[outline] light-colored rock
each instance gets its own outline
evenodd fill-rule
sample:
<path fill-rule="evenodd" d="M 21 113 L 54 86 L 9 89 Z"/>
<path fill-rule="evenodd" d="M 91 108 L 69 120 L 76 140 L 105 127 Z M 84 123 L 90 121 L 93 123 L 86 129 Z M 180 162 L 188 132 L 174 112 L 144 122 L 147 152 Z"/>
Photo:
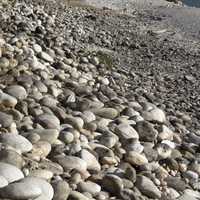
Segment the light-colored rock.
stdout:
<path fill-rule="evenodd" d="M 28 152 L 32 150 L 32 144 L 24 137 L 20 135 L 8 133 L 6 134 L 0 134 L 0 142 L 8 145 L 11 146 L 17 150 L 21 151 L 20 152 L 24 153 Z"/>
<path fill-rule="evenodd" d="M 130 163 L 134 165 L 139 166 L 147 164 L 148 162 L 147 158 L 143 155 L 138 153 L 139 152 L 131 151 L 130 151 L 126 157 L 126 160 Z"/>
<path fill-rule="evenodd" d="M 83 119 L 79 117 L 68 116 L 65 118 L 65 122 L 70 124 L 71 125 L 76 129 L 81 130 L 83 128 L 84 124 L 84 123 Z"/>
<path fill-rule="evenodd" d="M 8 183 L 7 179 L 3 176 L 0 175 L 0 188 L 2 188 L 8 185 Z"/>
<path fill-rule="evenodd" d="M 54 60 L 50 55 L 45 52 L 40 52 L 39 54 L 40 58 L 41 58 L 46 61 L 51 63 L 55 61 Z"/>
<path fill-rule="evenodd" d="M 38 198 L 35 199 L 39 200 L 43 200 L 42 199 L 46 200 L 47 199 L 51 200 L 53 198 L 54 192 L 52 187 L 46 180 L 34 177 L 27 177 L 20 181 L 20 183 L 26 184 L 24 185 L 29 185 L 33 187 L 36 187 L 41 189 L 42 193 Z"/>
<path fill-rule="evenodd" d="M 142 117 L 146 120 L 149 121 L 153 121 L 161 123 L 164 123 L 166 121 L 166 117 L 164 112 L 160 109 L 159 108 L 155 108 L 149 111 L 145 111 L 142 113 Z"/>
<path fill-rule="evenodd" d="M 99 171 L 101 170 L 101 166 L 95 156 L 87 150 L 86 149 L 82 149 L 80 155 L 81 153 L 81 157 L 87 164 L 87 169 L 90 170 Z"/>
<path fill-rule="evenodd" d="M 12 96 L 2 92 L 0 92 L 0 105 L 4 107 L 9 107 L 14 108 L 16 106 L 17 102 L 18 102 L 16 98 Z"/>
<path fill-rule="evenodd" d="M 34 177 L 41 178 L 46 180 L 50 180 L 53 176 L 53 173 L 51 171 L 44 169 L 37 169 L 39 170 L 35 170 L 30 173 L 29 176 Z"/>
<path fill-rule="evenodd" d="M 19 169 L 13 165 L 1 162 L 0 163 L 0 176 L 3 176 L 8 182 L 9 183 L 13 183 L 11 182 L 17 181 L 24 178 L 24 176 L 20 169 Z"/>
<path fill-rule="evenodd" d="M 125 140 L 134 138 L 137 139 L 139 138 L 139 136 L 136 130 L 131 126 L 127 124 L 123 123 L 119 125 L 115 128 L 115 132 L 121 139 Z"/>
<path fill-rule="evenodd" d="M 99 185 L 95 183 L 90 181 L 85 181 L 87 182 L 80 182 L 78 185 L 78 190 L 81 192 L 87 192 L 93 195 L 95 195 L 101 191 L 101 186 L 99 186 Z"/>
<path fill-rule="evenodd" d="M 54 156 L 54 160 L 61 165 L 64 169 L 64 170 L 68 171 L 69 170 L 75 169 L 80 172 L 85 172 L 87 169 L 87 165 L 86 161 L 78 157 L 72 156 L 64 156 L 60 155 L 55 157 Z"/>

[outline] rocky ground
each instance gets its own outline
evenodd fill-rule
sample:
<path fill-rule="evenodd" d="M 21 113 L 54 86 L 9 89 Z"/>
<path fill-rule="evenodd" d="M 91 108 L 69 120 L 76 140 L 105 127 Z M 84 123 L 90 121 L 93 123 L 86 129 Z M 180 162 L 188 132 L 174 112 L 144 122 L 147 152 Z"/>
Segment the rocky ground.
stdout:
<path fill-rule="evenodd" d="M 199 89 L 199 64 L 200 59 L 198 42 L 189 39 L 180 31 L 172 25 L 163 23 L 165 16 L 154 12 L 136 8 L 128 11 L 124 9 L 118 11 L 105 8 L 100 10 L 91 6 L 71 7 L 61 1 L 18 1 L 8 2 L 4 0 L 0 8 L 0 129 L 0 200 L 90 200 L 145 200 L 152 199 L 175 200 L 200 200 L 200 172 Z"/>

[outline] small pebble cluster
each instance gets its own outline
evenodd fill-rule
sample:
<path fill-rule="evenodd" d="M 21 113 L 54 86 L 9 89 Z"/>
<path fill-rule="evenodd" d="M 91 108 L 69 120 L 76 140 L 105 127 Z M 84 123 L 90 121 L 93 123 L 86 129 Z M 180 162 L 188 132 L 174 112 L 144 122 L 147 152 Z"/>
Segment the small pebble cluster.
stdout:
<path fill-rule="evenodd" d="M 8 10 L 0 8 L 0 20 L 4 25 L 0 33 L 0 170 L 0 200 L 7 200 L 143 200 L 154 199 L 171 200 L 175 199 L 182 200 L 198 200 L 200 196 L 200 147 L 200 132 L 192 133 L 183 125 L 191 121 L 190 117 L 181 113 L 177 120 L 181 121 L 185 134 L 176 131 L 163 110 L 144 98 L 136 99 L 126 88 L 126 76 L 115 67 L 111 69 L 94 53 L 75 52 L 67 47 L 68 42 L 65 37 L 54 35 L 55 23 L 55 16 L 48 14 L 42 5 L 34 6 L 21 2 Z"/>

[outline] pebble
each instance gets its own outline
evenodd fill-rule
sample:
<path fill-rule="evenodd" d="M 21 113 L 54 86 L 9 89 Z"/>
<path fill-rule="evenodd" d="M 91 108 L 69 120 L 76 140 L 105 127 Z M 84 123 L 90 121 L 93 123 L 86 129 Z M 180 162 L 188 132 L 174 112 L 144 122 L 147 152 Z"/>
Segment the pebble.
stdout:
<path fill-rule="evenodd" d="M 20 169 L 21 169 L 24 163 L 24 161 L 21 155 L 14 150 L 7 148 L 8 149 L 4 148 L 0 150 L 0 162 L 2 162 L 10 164 L 15 166 L 19 168 Z"/>
<path fill-rule="evenodd" d="M 7 108 L 7 107 L 10 108 L 14 108 L 18 102 L 16 98 L 12 96 L 2 92 L 0 92 L 0 105 Z"/>
<path fill-rule="evenodd" d="M 43 51 L 39 53 L 39 57 L 48 62 L 53 63 L 54 61 L 54 60 L 50 55 L 45 52 L 44 53 Z"/>
<path fill-rule="evenodd" d="M 136 129 L 139 135 L 140 140 L 144 141 L 145 142 L 152 142 L 156 140 L 158 134 L 157 130 L 155 130 L 152 124 L 146 121 L 139 121 L 141 122 L 137 122 L 136 127 Z"/>
<path fill-rule="evenodd" d="M 17 181 L 24 178 L 24 176 L 20 169 L 19 169 L 13 165 L 6 163 L 0 162 L 0 176 L 3 176 L 8 182 L 9 183 L 13 183 L 11 182 Z"/>
<path fill-rule="evenodd" d="M 51 129 L 55 129 L 60 130 L 60 121 L 56 116 L 48 114 L 42 114 L 38 116 L 37 117 L 36 121 L 41 124 L 44 128 Z"/>
<path fill-rule="evenodd" d="M 137 166 L 139 166 L 147 164 L 148 162 L 147 158 L 145 156 L 134 151 L 130 151 L 126 157 L 126 161 L 127 161 L 131 164 Z"/>
<path fill-rule="evenodd" d="M 7 114 L 3 112 L 0 112 L 0 124 L 1 126 L 6 128 L 10 127 L 13 122 L 13 118 L 12 115 Z"/>
<path fill-rule="evenodd" d="M 161 194 L 162 194 L 161 192 L 152 181 L 148 178 L 144 176 L 137 176 L 137 178 L 136 185 L 139 190 L 145 195 L 151 198 L 156 198 L 154 199 L 159 198 L 157 199 L 161 198 Z"/>
<path fill-rule="evenodd" d="M 80 200 L 90 200 L 90 198 L 89 198 L 77 191 L 71 191 L 70 194 L 69 199 Z"/>
<path fill-rule="evenodd" d="M 116 109 L 112 108 L 101 108 L 97 109 L 93 109 L 92 111 L 97 115 L 101 117 L 109 119 L 113 119 L 117 117 L 118 115 L 118 111 Z"/>
<path fill-rule="evenodd" d="M 165 123 L 166 122 L 166 118 L 165 114 L 161 109 L 157 108 L 156 108 L 154 109 L 153 109 L 149 111 L 145 111 L 142 113 L 142 117 L 147 121 L 157 122 L 161 123 Z"/>
<path fill-rule="evenodd" d="M 6 93 L 14 97 L 19 100 L 22 100 L 27 98 L 27 92 L 24 87 L 23 87 L 19 85 L 10 85 L 12 86 L 8 86 L 5 90 Z"/>
<path fill-rule="evenodd" d="M 46 141 L 50 143 L 51 144 L 55 143 L 59 135 L 59 131 L 56 129 L 32 129 L 34 130 L 30 130 L 28 133 L 28 135 L 31 134 L 36 134 L 40 136 L 40 141 Z"/>
<path fill-rule="evenodd" d="M 64 169 L 64 170 L 68 171 L 69 170 L 75 169 L 80 172 L 86 172 L 87 168 L 87 162 L 84 160 L 78 157 L 72 156 L 66 156 L 58 155 L 60 156 L 56 156 L 55 155 L 54 160 L 61 165 Z"/>
<path fill-rule="evenodd" d="M 81 193 L 87 192 L 93 195 L 93 196 L 100 192 L 101 190 L 101 186 L 100 186 L 97 184 L 93 182 L 89 181 L 85 182 L 81 182 L 78 184 L 78 188 L 79 192 L 83 192 Z"/>
<path fill-rule="evenodd" d="M 69 185 L 66 181 L 60 180 L 58 181 L 54 181 L 52 184 L 54 191 L 54 195 L 53 200 L 64 200 L 68 199 L 68 197 L 70 193 L 70 189 Z"/>
<path fill-rule="evenodd" d="M 121 123 L 123 124 L 118 125 L 115 129 L 115 132 L 119 137 L 120 138 L 123 140 L 132 139 L 132 138 L 139 139 L 139 136 L 136 130 L 131 126 L 127 124 Z"/>
<path fill-rule="evenodd" d="M 101 170 L 101 167 L 98 161 L 94 155 L 85 149 L 83 149 L 80 154 L 82 159 L 87 163 L 87 168 L 88 170 L 99 171 Z"/>
<path fill-rule="evenodd" d="M 8 145 L 16 149 L 22 153 L 24 153 L 28 152 L 32 150 L 32 144 L 24 137 L 20 135 L 8 133 L 4 134 L 0 134 L 0 142 Z"/>
<path fill-rule="evenodd" d="M 16 199 L 25 200 L 30 199 L 34 199 L 38 197 L 42 194 L 42 190 L 38 187 L 34 185 L 32 185 L 25 183 L 16 182 L 16 183 L 9 184 L 9 185 L 5 187 L 0 189 L 0 197 L 3 198 Z"/>

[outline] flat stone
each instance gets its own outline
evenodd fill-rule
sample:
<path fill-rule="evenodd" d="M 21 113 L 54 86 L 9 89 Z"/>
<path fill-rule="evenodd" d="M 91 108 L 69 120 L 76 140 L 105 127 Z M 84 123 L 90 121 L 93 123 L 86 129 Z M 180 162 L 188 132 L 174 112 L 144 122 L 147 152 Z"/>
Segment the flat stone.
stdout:
<path fill-rule="evenodd" d="M 156 198 L 160 199 L 161 197 L 161 192 L 152 181 L 148 178 L 144 176 L 139 175 L 138 177 L 137 175 L 136 186 L 139 190 L 140 190 L 142 194 L 146 195 L 148 197 L 153 198 L 157 199 Z"/>
<path fill-rule="evenodd" d="M 70 189 L 69 185 L 66 181 L 62 181 L 62 180 L 60 181 L 56 181 L 52 183 L 52 184 L 54 191 L 54 195 L 53 200 L 67 200 L 70 193 Z"/>
<path fill-rule="evenodd" d="M 54 156 L 54 160 L 61 165 L 64 169 L 64 170 L 68 171 L 69 170 L 75 169 L 80 172 L 85 172 L 87 169 L 87 165 L 86 161 L 78 157 L 72 156 L 64 156 L 60 155 L 55 157 Z"/>
<path fill-rule="evenodd" d="M 164 180 L 167 182 L 168 187 L 174 188 L 175 190 L 180 191 L 184 191 L 186 187 L 186 183 L 182 180 L 180 179 L 182 178 L 169 176 Z"/>
<path fill-rule="evenodd" d="M 3 112 L 0 112 L 0 124 L 1 126 L 6 128 L 10 127 L 11 123 L 12 125 L 13 119 L 12 115 L 7 114 Z"/>
<path fill-rule="evenodd" d="M 93 113 L 101 117 L 109 119 L 113 119 L 117 117 L 119 113 L 118 112 L 116 109 L 112 108 L 100 108 L 98 109 L 94 109 L 91 111 L 95 112 Z"/>
<path fill-rule="evenodd" d="M 59 131 L 60 127 L 60 120 L 54 115 L 46 114 L 42 114 L 38 116 L 36 120 L 38 122 L 45 128 L 50 129 L 58 129 Z"/>
<path fill-rule="evenodd" d="M 13 165 L 1 162 L 0 163 L 0 176 L 3 176 L 8 182 L 9 183 L 13 183 L 11 182 L 17 181 L 24 178 L 24 176 L 20 169 L 19 169 Z"/>
<path fill-rule="evenodd" d="M 42 190 L 38 187 L 34 185 L 25 183 L 16 182 L 16 183 L 9 184 L 9 185 L 3 188 L 0 188 L 0 197 L 3 198 L 7 198 L 11 199 L 20 200 L 34 199 L 42 194 Z"/>
<path fill-rule="evenodd" d="M 87 182 L 81 182 L 78 184 L 78 188 L 79 192 L 87 192 L 93 195 L 95 195 L 101 191 L 101 186 L 99 186 L 99 185 L 95 183 L 90 181 L 85 181 Z"/>
<path fill-rule="evenodd" d="M 24 137 L 20 135 L 8 133 L 4 134 L 0 134 L 0 142 L 11 146 L 17 150 L 21 151 L 20 152 L 24 153 L 28 152 L 32 150 L 32 144 Z"/>
<path fill-rule="evenodd" d="M 87 169 L 90 170 L 99 171 L 101 170 L 101 166 L 96 158 L 93 154 L 88 151 L 84 149 L 82 149 L 80 154 L 82 159 L 87 163 Z"/>
<path fill-rule="evenodd" d="M 138 166 L 144 165 L 148 163 L 148 161 L 146 157 L 145 156 L 134 151 L 130 151 L 126 157 L 126 160 L 131 164 Z"/>
<path fill-rule="evenodd" d="M 45 52 L 40 52 L 39 54 L 40 58 L 41 58 L 46 61 L 52 63 L 54 62 L 54 60 L 50 55 Z"/>
<path fill-rule="evenodd" d="M 5 92 L 10 95 L 14 97 L 19 100 L 23 100 L 23 99 L 27 98 L 27 92 L 24 87 L 23 87 L 19 85 L 12 85 L 7 87 L 6 86 Z"/>
<path fill-rule="evenodd" d="M 136 130 L 131 126 L 125 123 L 123 123 L 119 125 L 115 128 L 115 132 L 121 139 L 125 140 L 134 138 L 137 139 L 139 138 L 139 136 Z"/>

